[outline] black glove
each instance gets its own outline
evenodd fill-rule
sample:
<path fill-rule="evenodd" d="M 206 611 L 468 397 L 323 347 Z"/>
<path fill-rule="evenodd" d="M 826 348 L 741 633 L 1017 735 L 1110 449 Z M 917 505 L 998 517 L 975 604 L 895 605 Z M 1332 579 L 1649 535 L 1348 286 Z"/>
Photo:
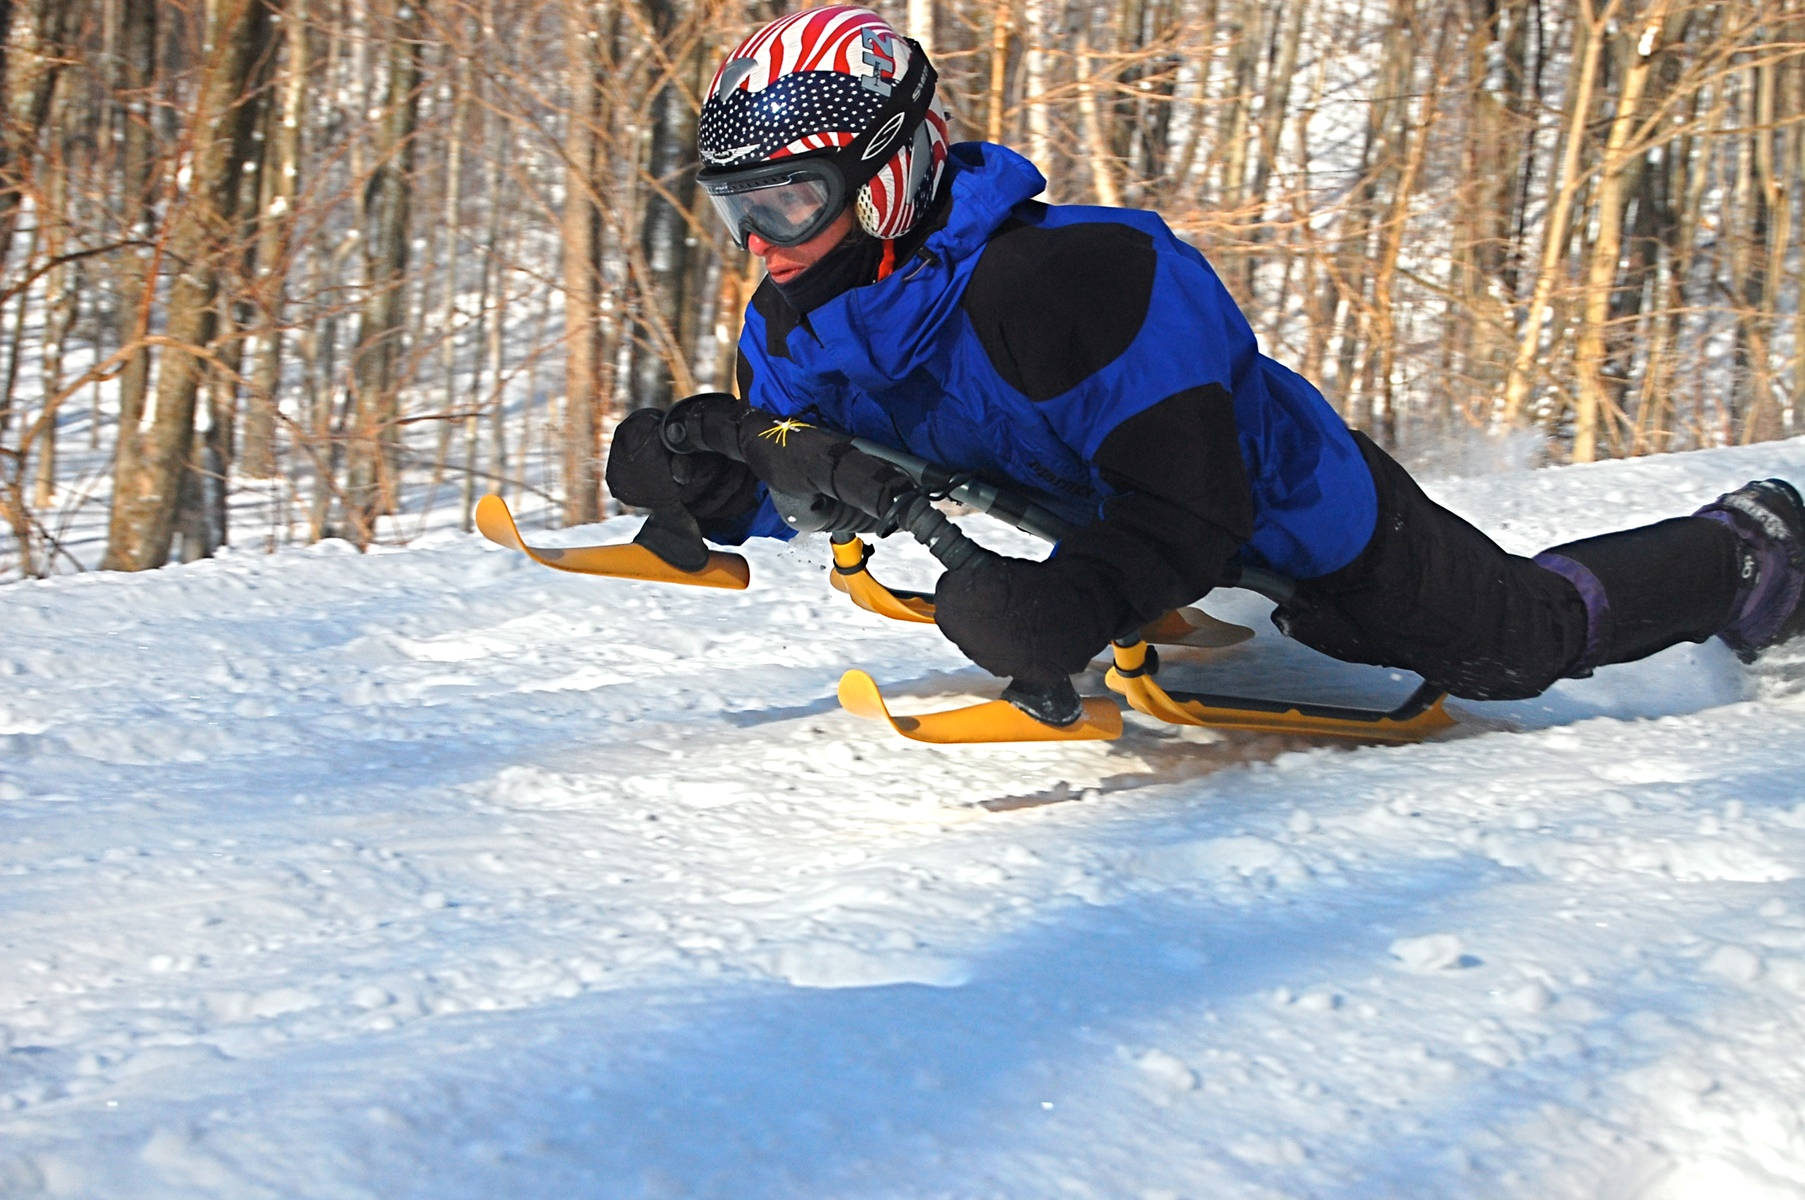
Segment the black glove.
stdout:
<path fill-rule="evenodd" d="M 1082 671 L 1132 619 L 1124 602 L 1103 577 L 1086 563 L 1056 557 L 1043 562 L 983 554 L 977 559 L 942 575 L 935 592 L 936 620 L 944 634 L 973 662 L 996 675 L 1042 685 L 1053 684 Z"/>
<path fill-rule="evenodd" d="M 791 524 L 800 530 L 869 528 L 859 514 L 881 519 L 890 516 L 899 498 L 916 490 L 915 482 L 897 467 L 856 448 L 848 435 L 796 419 L 779 418 L 725 393 L 703 393 L 674 405 L 664 426 L 665 443 L 670 446 L 721 451 L 744 464 L 775 493 L 794 498 L 794 504 L 810 511 L 806 522 Z"/>
<path fill-rule="evenodd" d="M 751 510 L 757 502 L 757 479 L 747 466 L 716 453 L 672 454 L 660 436 L 665 414 L 655 409 L 640 409 L 627 416 L 614 430 L 605 470 L 605 480 L 610 493 L 623 504 L 655 510 L 681 507 L 700 520 L 726 520 Z"/>

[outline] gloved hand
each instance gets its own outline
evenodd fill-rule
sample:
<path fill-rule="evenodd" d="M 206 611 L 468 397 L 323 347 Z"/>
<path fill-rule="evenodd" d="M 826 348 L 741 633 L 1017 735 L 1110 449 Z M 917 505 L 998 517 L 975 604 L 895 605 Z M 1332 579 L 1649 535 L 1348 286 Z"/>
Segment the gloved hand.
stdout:
<path fill-rule="evenodd" d="M 996 675 L 1044 686 L 1085 670 L 1090 662 L 1130 620 L 1126 604 L 1088 562 L 1055 558 L 1040 562 L 988 554 L 942 575 L 935 592 L 936 621 L 945 635 L 973 662 Z"/>
<path fill-rule="evenodd" d="M 726 393 L 702 393 L 672 407 L 663 429 L 666 444 L 680 449 L 712 447 L 747 465 L 752 474 L 769 487 L 782 514 L 800 531 L 869 529 L 891 512 L 899 496 L 915 491 L 915 482 L 895 466 L 856 448 L 849 436 L 799 419 L 785 418 L 757 409 Z"/>
<path fill-rule="evenodd" d="M 640 409 L 627 416 L 614 430 L 605 470 L 605 482 L 611 494 L 623 504 L 654 510 L 681 507 L 700 520 L 726 520 L 748 511 L 757 503 L 757 479 L 747 466 L 716 453 L 673 454 L 660 437 L 665 414 L 656 410 Z"/>

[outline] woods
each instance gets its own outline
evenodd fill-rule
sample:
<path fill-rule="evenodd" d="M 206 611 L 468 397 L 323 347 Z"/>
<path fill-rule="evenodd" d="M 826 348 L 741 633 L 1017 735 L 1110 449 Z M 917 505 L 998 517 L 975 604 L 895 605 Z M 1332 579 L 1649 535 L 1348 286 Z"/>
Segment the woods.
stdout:
<path fill-rule="evenodd" d="M 103 566 L 137 570 L 216 551 L 342 537 L 359 546 L 404 541 L 491 488 L 576 524 L 608 512 L 599 477 L 610 428 L 628 411 L 730 383 L 738 315 L 758 276 L 692 187 L 698 97 L 721 53 L 780 8 L 705 0 L 191 0 L 1 1 L 0 256 L 0 580 L 77 568 L 68 533 L 86 514 L 107 513 Z M 1768 439 L 1799 433 L 1805 348 L 1805 4 L 1797 0 L 1468 0 L 1437 6 L 1417 0 L 1127 0 L 1085 5 L 1036 0 L 915 1 L 886 12 L 930 49 L 960 138 L 997 138 L 1030 155 L 1049 177 L 1049 199 L 1153 207 L 1212 260 L 1273 356 L 1314 380 L 1349 421 L 1408 458 L 1475 434 L 1532 430 L 1547 461 L 1579 461 Z"/>

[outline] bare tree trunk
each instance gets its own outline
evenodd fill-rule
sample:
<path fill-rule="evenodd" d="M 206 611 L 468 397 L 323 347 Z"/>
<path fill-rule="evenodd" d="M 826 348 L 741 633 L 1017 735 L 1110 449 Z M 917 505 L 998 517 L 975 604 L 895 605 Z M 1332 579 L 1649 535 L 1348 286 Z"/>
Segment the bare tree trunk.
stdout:
<path fill-rule="evenodd" d="M 506 495 L 510 462 L 506 435 L 503 342 L 507 310 L 506 279 L 504 265 L 509 227 L 502 217 L 506 206 L 500 202 L 505 170 L 505 139 L 502 125 L 491 106 L 485 139 L 489 165 L 487 190 L 491 200 L 483 254 L 481 296 L 482 321 L 486 332 L 482 351 L 486 356 L 487 391 L 482 388 L 483 370 L 474 373 L 471 401 L 471 412 L 487 410 L 490 418 L 490 475 L 494 489 Z M 465 475 L 464 528 L 469 531 L 477 480 L 474 471 Z"/>
<path fill-rule="evenodd" d="M 936 6 L 933 0 L 907 0 L 906 11 L 907 27 L 908 33 L 918 41 L 931 58 L 935 55 L 935 22 Z"/>
<path fill-rule="evenodd" d="M 690 372 L 678 334 L 685 305 L 689 243 L 688 214 L 696 187 L 689 164 L 695 143 L 695 114 L 680 85 L 675 62 L 667 76 L 657 83 L 651 105 L 646 172 L 650 183 L 640 226 L 641 269 L 636 270 L 637 311 L 630 374 L 630 406 L 666 408 L 673 398 L 673 376 L 679 389 L 689 390 Z M 667 42 L 677 18 L 673 0 L 644 0 L 656 34 Z"/>
<path fill-rule="evenodd" d="M 1793 380 L 1791 393 L 1795 407 L 1805 400 L 1805 280 L 1795 275 L 1794 289 L 1792 341 L 1793 355 Z M 1805 178 L 1805 134 L 1795 125 L 1788 131 L 1791 151 L 1784 161 L 1791 161 L 1793 178 Z M 1805 111 L 1805 64 L 1794 62 L 1792 71 L 1791 112 Z M 1805 206 L 1801 207 L 1800 220 L 1805 223 Z"/>
<path fill-rule="evenodd" d="M 32 307 L 32 300 L 29 289 L 21 288 L 17 297 L 7 346 L 6 373 L 0 383 L 0 436 L 5 436 L 10 427 L 14 410 L 26 323 Z M 33 228 L 28 237 L 29 255 L 35 257 L 42 230 Z"/>
<path fill-rule="evenodd" d="M 1596 460 L 1599 425 L 1603 414 L 1615 406 L 1604 373 L 1608 353 L 1606 338 L 1611 319 L 1614 290 L 1618 278 L 1629 195 L 1627 186 L 1632 154 L 1626 150 L 1648 80 L 1654 53 L 1658 50 L 1669 0 L 1655 0 L 1645 19 L 1626 35 L 1618 35 L 1622 61 L 1617 102 L 1603 152 L 1595 204 L 1597 235 L 1589 253 L 1575 350 L 1578 387 L 1571 458 L 1576 463 Z"/>
<path fill-rule="evenodd" d="M 45 253 L 51 265 L 44 275 L 44 328 L 42 350 L 42 394 L 48 407 L 64 386 L 63 364 L 65 345 L 74 317 L 74 290 L 71 284 L 72 265 L 63 261 L 68 245 L 71 190 L 69 154 L 72 150 L 70 101 L 67 86 L 54 88 L 49 119 L 49 143 L 42 167 L 44 212 L 40 215 Z M 32 505 L 41 512 L 51 506 L 55 491 L 57 467 L 57 418 L 54 412 L 46 412 L 35 447 L 37 459 Z"/>
<path fill-rule="evenodd" d="M 448 48 L 449 63 L 448 131 L 446 136 L 442 215 L 443 261 L 440 265 L 443 282 L 439 323 L 441 384 L 445 419 L 440 422 L 432 478 L 435 487 L 442 482 L 454 426 L 450 417 L 458 408 L 457 354 L 459 326 L 458 298 L 461 280 L 460 263 L 463 256 L 462 215 L 464 201 L 462 179 L 471 90 L 469 57 L 454 48 Z"/>
<path fill-rule="evenodd" d="M 148 240 L 157 222 L 153 192 L 152 107 L 152 66 L 157 56 L 157 0 L 121 0 L 119 54 L 109 66 L 120 125 L 120 206 L 126 222 L 124 233 Z M 135 428 L 141 418 L 148 389 L 151 358 L 149 348 L 144 345 L 155 288 L 149 250 L 133 247 L 120 256 L 117 268 L 118 304 L 116 326 L 121 346 L 128 354 L 121 368 L 119 383 L 120 429 Z M 115 447 L 116 455 L 124 442 L 123 437 Z"/>
<path fill-rule="evenodd" d="M 397 0 L 388 22 L 387 84 L 371 177 L 366 191 L 365 272 L 366 289 L 352 365 L 355 425 L 349 450 L 347 485 L 349 535 L 362 548 L 373 539 L 377 517 L 393 510 L 400 445 L 398 392 L 406 311 L 406 294 L 422 17 L 413 0 Z"/>
<path fill-rule="evenodd" d="M 1249 301 L 1255 297 L 1259 254 L 1253 250 L 1268 238 L 1263 220 L 1270 180 L 1278 157 L 1280 136 L 1288 110 L 1291 85 L 1297 68 L 1306 6 L 1295 4 L 1281 7 L 1272 30 L 1273 45 L 1267 55 L 1267 76 L 1258 123 L 1258 149 L 1246 197 L 1250 247 L 1243 278 L 1243 295 Z"/>
<path fill-rule="evenodd" d="M 1009 46 L 1012 28 L 1013 0 L 992 0 L 991 41 L 989 48 L 989 75 L 986 93 L 986 140 L 994 143 L 1003 141 Z"/>
<path fill-rule="evenodd" d="M 177 520 L 183 562 L 209 557 L 228 540 L 226 492 L 228 476 L 234 463 L 244 338 L 254 319 L 248 299 L 257 268 L 259 202 L 261 154 L 257 136 L 269 108 L 269 79 L 275 51 L 273 41 L 256 58 L 233 131 L 234 143 L 230 158 L 237 173 L 239 193 L 232 206 L 237 227 L 227 254 L 222 256 L 214 355 L 203 376 L 208 419 L 202 441 L 190 458 L 188 487 Z"/>
<path fill-rule="evenodd" d="M 1350 205 L 1347 231 L 1342 234 L 1337 283 L 1342 302 L 1336 378 L 1341 388 L 1341 411 L 1350 424 L 1365 429 L 1387 412 L 1385 399 L 1374 395 L 1372 386 L 1379 368 L 1378 340 L 1385 335 L 1377 327 L 1391 316 L 1378 313 L 1378 301 L 1368 296 L 1385 224 L 1395 203 L 1402 166 L 1409 82 L 1413 75 L 1415 43 L 1409 35 L 1415 20 L 1415 0 L 1388 0 L 1383 48 L 1363 138 L 1359 169 L 1361 175 Z"/>
<path fill-rule="evenodd" d="M 1022 53 L 1027 157 L 1045 172 L 1051 171 L 1050 116 L 1046 94 L 1048 89 L 1046 0 L 1023 0 L 1024 43 Z M 1086 117 L 1087 138 L 1095 125 L 1095 100 L 1089 85 L 1089 60 L 1085 53 L 1088 43 L 1088 29 L 1079 30 L 1078 71 L 1081 82 L 1080 103 L 1088 106 Z M 1093 161 L 1093 174 L 1100 170 Z M 1107 178 L 1107 168 L 1102 168 L 1102 174 Z"/>
<path fill-rule="evenodd" d="M 1422 172 L 1441 93 L 1440 65 L 1445 57 L 1440 52 L 1427 57 L 1432 81 L 1420 103 L 1418 121 L 1411 121 L 1409 103 L 1400 100 L 1395 153 L 1402 156 L 1389 211 L 1380 230 L 1378 260 L 1375 266 L 1372 337 L 1375 347 L 1377 387 L 1370 393 L 1374 434 L 1383 444 L 1396 447 L 1399 440 L 1399 405 L 1395 390 L 1399 339 L 1394 316 L 1394 287 L 1408 224 L 1411 200 Z M 1399 14 L 1410 34 L 1420 34 L 1414 9 Z M 1436 40 L 1437 47 L 1446 47 L 1447 23 L 1444 19 Z"/>
<path fill-rule="evenodd" d="M 1751 214 L 1743 238 L 1748 268 L 1739 294 L 1744 307 L 1738 321 L 1738 346 L 1744 360 L 1740 365 L 1750 396 L 1741 439 L 1745 444 L 1784 437 L 1786 408 L 1776 393 L 1772 335 L 1782 327 L 1776 303 L 1784 275 L 1791 220 L 1791 181 L 1776 170 L 1778 130 L 1776 104 L 1780 70 L 1775 63 L 1759 63 L 1750 71 L 1751 145 L 1746 160 L 1751 178 L 1744 204 Z"/>
<path fill-rule="evenodd" d="M 1220 165 L 1217 187 L 1218 206 L 1230 210 L 1231 219 L 1238 220 L 1247 182 L 1247 133 L 1257 71 L 1258 31 L 1262 22 L 1262 12 L 1258 0 L 1231 0 L 1233 15 L 1229 22 L 1229 85 L 1218 115 L 1216 140 Z"/>
<path fill-rule="evenodd" d="M 337 370 L 337 316 L 329 312 L 309 325 L 301 343 L 307 382 L 307 410 L 304 416 L 312 490 L 309 502 L 308 541 L 313 543 L 330 534 L 331 508 L 343 451 L 342 442 L 333 435 L 333 412 Z M 322 280 L 332 265 L 326 255 L 316 255 L 311 262 L 311 290 L 317 295 L 322 289 Z"/>
<path fill-rule="evenodd" d="M 36 146 L 48 122 L 53 91 L 70 58 L 66 46 L 80 7 L 62 0 L 26 0 L 21 4 L 6 4 L 0 29 L 0 98 L 7 106 L 5 129 L 0 129 L 0 266 L 4 266 L 11 243 L 23 191 L 21 184 Z"/>
<path fill-rule="evenodd" d="M 1546 49 L 1547 23 L 1543 0 L 1502 0 L 1502 16 L 1508 27 L 1500 40 L 1504 116 L 1508 126 L 1501 141 L 1497 170 L 1502 188 L 1499 205 L 1502 253 L 1497 265 L 1506 294 L 1513 297 L 1518 293 L 1522 268 L 1529 256 L 1530 194 L 1537 171 L 1536 150 L 1537 110 L 1542 103 L 1543 79 L 1549 57 Z M 1513 131 L 1518 139 L 1516 148 L 1508 144 Z"/>
<path fill-rule="evenodd" d="M 1101 125 L 1096 89 L 1092 76 L 1088 31 L 1080 30 L 1075 53 L 1078 82 L 1078 100 L 1091 179 L 1098 203 L 1113 207 L 1121 205 L 1122 199 L 1114 177 L 1112 149 Z"/>
<path fill-rule="evenodd" d="M 565 197 L 561 217 L 562 278 L 564 291 L 565 387 L 562 475 L 564 486 L 563 520 L 568 526 L 600 519 L 601 482 L 598 414 L 601 402 L 601 328 L 598 308 L 601 280 L 601 216 L 595 190 L 598 173 L 598 131 L 603 112 L 598 75 L 600 66 L 589 31 L 602 29 L 600 6 L 593 0 L 566 0 L 564 16 L 568 57 L 565 73 L 571 99 L 564 136 Z"/>
<path fill-rule="evenodd" d="M 555 405 L 540 379 L 541 351 L 546 346 L 552 324 L 552 288 L 538 288 L 539 301 L 528 342 L 532 348 L 522 366 L 524 395 L 520 411 L 519 441 L 520 453 L 519 479 L 523 489 L 530 488 L 527 463 L 536 444 L 540 458 L 539 489 L 548 497 L 556 494 L 556 481 L 550 458 L 555 422 Z M 547 528 L 557 527 L 555 503 L 547 511 L 544 524 Z"/>
<path fill-rule="evenodd" d="M 194 145 L 189 161 L 191 193 L 171 216 L 166 241 L 168 257 L 178 269 L 167 303 L 166 344 L 159 374 L 155 411 L 148 428 L 122 426 L 104 568 L 136 571 L 162 565 L 168 559 L 181 483 L 193 441 L 196 398 L 206 356 L 214 350 L 221 255 L 237 232 L 234 216 L 241 188 L 242 162 L 235 157 L 245 144 L 238 125 L 255 115 L 246 90 L 258 59 L 268 52 L 271 0 L 221 0 L 208 21 L 209 45 L 190 124 Z"/>
<path fill-rule="evenodd" d="M 1569 221 L 1585 179 L 1580 164 L 1584 155 L 1606 30 L 1617 14 L 1620 0 L 1604 0 L 1603 10 L 1596 9 L 1594 0 L 1581 0 L 1581 18 L 1575 36 L 1584 40 L 1573 49 L 1564 146 L 1558 172 L 1550 184 L 1552 197 L 1545 223 L 1542 252 L 1533 292 L 1522 323 L 1516 358 L 1507 377 L 1499 419 L 1508 427 L 1522 423 L 1555 288 L 1559 278 L 1570 230 Z"/>
<path fill-rule="evenodd" d="M 1704 431 L 1703 404 L 1684 415 L 1675 400 L 1682 371 L 1682 345 L 1693 282 L 1687 277 L 1699 259 L 1699 241 L 1707 191 L 1713 183 L 1706 138 L 1687 132 L 1671 144 L 1659 168 L 1666 177 L 1664 188 L 1674 211 L 1663 239 L 1667 263 L 1661 288 L 1660 332 L 1645 369 L 1638 418 L 1638 443 L 1651 450 L 1672 448 L 1679 425 L 1690 416 L 1698 444 L 1713 444 L 1719 438 Z M 1708 104 L 1696 89 L 1689 93 L 1680 115 L 1682 129 L 1700 129 L 1718 124 L 1723 118 L 1725 91 L 1718 88 Z"/>
<path fill-rule="evenodd" d="M 45 277 L 45 326 L 41 360 L 45 373 L 40 417 L 30 425 L 18 448 L 6 502 L 8 522 L 21 534 L 21 553 L 29 560 L 30 515 L 25 510 L 25 485 L 31 453 L 38 452 L 33 505 L 48 507 L 54 491 L 56 468 L 56 405 L 60 402 L 63 341 L 68 329 L 70 298 L 67 267 L 55 263 L 67 244 L 69 105 L 66 67 L 72 58 L 69 40 L 75 26 L 75 7 L 52 0 L 29 0 L 24 5 L 8 5 L 0 29 L 0 134 L 0 266 L 9 255 L 23 196 L 33 191 L 39 228 L 32 231 L 33 258 L 41 245 L 52 264 Z M 22 342 L 15 341 L 3 405 L 10 414 Z"/>
<path fill-rule="evenodd" d="M 700 231 L 716 229 L 719 223 L 710 200 L 693 182 L 695 126 L 692 120 L 687 137 L 691 138 L 678 169 L 680 177 L 690 184 L 686 193 L 678 192 L 684 203 L 683 223 L 680 235 L 683 248 L 672 328 L 677 351 L 676 376 L 687 395 L 700 390 L 695 368 L 702 360 L 704 330 L 712 310 L 713 293 L 708 285 L 715 256 L 706 253 L 708 241 Z M 693 39 L 687 53 L 690 82 L 685 95 L 700 96 L 707 87 L 718 61 L 713 54 L 706 51 L 702 39 Z"/>
<path fill-rule="evenodd" d="M 1148 0 L 1137 5 L 1142 64 L 1132 74 L 1133 144 L 1127 159 L 1134 184 L 1131 201 L 1164 208 L 1178 183 L 1171 172 L 1177 90 L 1186 63 L 1178 50 L 1184 23 L 1181 0 Z"/>
<path fill-rule="evenodd" d="M 1648 289 L 1646 331 L 1633 351 L 1641 360 L 1641 375 L 1635 400 L 1634 429 L 1628 453 L 1640 455 L 1667 449 L 1671 439 L 1672 389 L 1678 366 L 1678 346 L 1684 297 L 1679 262 L 1690 259 L 1689 240 L 1681 211 L 1690 161 L 1689 139 L 1683 139 L 1668 149 L 1659 162 L 1648 163 L 1642 170 L 1642 196 L 1637 205 L 1649 213 L 1646 283 Z M 1680 114 L 1683 123 L 1691 120 L 1689 113 Z M 1696 112 L 1696 94 L 1690 107 Z"/>
<path fill-rule="evenodd" d="M 276 418 L 280 403 L 285 293 L 302 148 L 305 86 L 311 63 L 308 44 L 308 0 L 290 0 L 291 7 L 285 21 L 286 64 L 264 154 L 260 239 L 257 253 L 258 299 L 263 315 L 252 379 L 252 401 L 246 416 L 240 467 L 249 476 L 265 479 L 276 474 Z"/>

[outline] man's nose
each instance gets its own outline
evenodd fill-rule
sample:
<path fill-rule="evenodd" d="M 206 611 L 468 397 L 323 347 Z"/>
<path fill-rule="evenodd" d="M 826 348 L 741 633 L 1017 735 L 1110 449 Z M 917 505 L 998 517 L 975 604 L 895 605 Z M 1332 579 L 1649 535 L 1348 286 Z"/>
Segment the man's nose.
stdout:
<path fill-rule="evenodd" d="M 748 250 L 756 256 L 762 259 L 773 249 L 772 243 L 756 233 L 748 233 L 746 245 Z"/>

